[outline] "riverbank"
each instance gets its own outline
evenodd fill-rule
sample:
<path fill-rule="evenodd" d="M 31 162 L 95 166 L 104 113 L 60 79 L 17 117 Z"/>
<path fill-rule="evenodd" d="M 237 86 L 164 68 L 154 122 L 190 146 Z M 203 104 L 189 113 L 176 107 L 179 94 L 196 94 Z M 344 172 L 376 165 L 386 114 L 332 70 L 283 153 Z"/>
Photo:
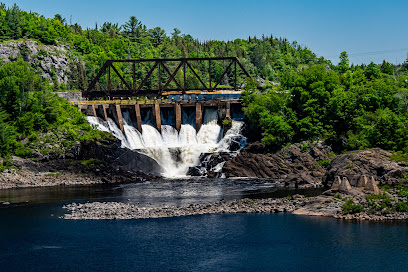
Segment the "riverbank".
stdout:
<path fill-rule="evenodd" d="M 136 151 L 122 148 L 119 140 L 106 138 L 98 141 L 84 142 L 75 146 L 68 152 L 64 154 L 51 153 L 46 155 L 39 154 L 37 158 L 32 158 L 26 159 L 14 156 L 11 157 L 11 167 L 0 173 L 0 189 L 36 187 L 67 185 L 87 185 L 105 183 L 128 183 L 154 179 L 159 177 L 161 169 L 159 165 L 152 159 Z"/>

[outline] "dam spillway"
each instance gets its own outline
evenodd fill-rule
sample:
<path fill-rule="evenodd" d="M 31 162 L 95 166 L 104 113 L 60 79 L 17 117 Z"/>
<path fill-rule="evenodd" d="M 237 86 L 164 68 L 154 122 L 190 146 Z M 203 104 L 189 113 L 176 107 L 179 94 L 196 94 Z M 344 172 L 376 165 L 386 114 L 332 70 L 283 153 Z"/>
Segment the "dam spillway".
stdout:
<path fill-rule="evenodd" d="M 177 103 L 163 103 L 159 102 L 147 103 L 130 103 L 126 100 L 119 100 L 118 103 L 107 104 L 108 101 L 93 101 L 77 102 L 78 107 L 89 116 L 99 117 L 105 121 L 109 118 L 113 119 L 122 132 L 124 132 L 123 119 L 123 112 L 128 111 L 130 120 L 135 128 L 142 133 L 142 124 L 150 124 L 160 131 L 162 124 L 174 126 L 179 133 L 182 124 L 190 124 L 194 126 L 198 132 L 205 121 L 206 115 L 207 109 L 213 109 L 212 114 L 214 115 L 217 111 L 217 122 L 221 123 L 224 119 L 242 121 L 244 116 L 242 110 L 240 102 L 236 101 L 197 102 Z"/>
<path fill-rule="evenodd" d="M 163 103 L 159 102 L 151 103 L 130 103 L 130 101 L 119 101 L 114 104 L 96 104 L 99 102 L 91 100 L 92 104 L 78 104 L 79 108 L 87 114 L 88 122 L 100 130 L 110 132 L 122 142 L 122 147 L 127 148 L 141 152 L 156 160 L 163 169 L 163 177 L 175 177 L 186 176 L 190 167 L 197 166 L 204 155 L 220 152 L 230 152 L 234 154 L 238 153 L 240 149 L 231 152 L 229 148 L 232 142 L 242 147 L 246 144 L 246 138 L 241 135 L 243 115 L 240 102 L 230 101 L 183 102 Z M 222 163 L 214 167 L 214 172 L 222 169 Z M 222 125 L 223 120 L 231 120 L 227 126 Z"/>

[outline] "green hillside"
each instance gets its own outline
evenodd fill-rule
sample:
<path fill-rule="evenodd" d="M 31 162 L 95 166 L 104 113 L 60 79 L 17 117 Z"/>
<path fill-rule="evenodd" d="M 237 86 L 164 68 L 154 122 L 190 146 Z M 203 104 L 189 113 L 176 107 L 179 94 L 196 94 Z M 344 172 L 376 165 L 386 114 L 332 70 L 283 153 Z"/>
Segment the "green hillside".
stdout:
<path fill-rule="evenodd" d="M 121 23 L 107 22 L 92 29 L 84 29 L 76 23 L 70 24 L 58 14 L 50 20 L 37 13 L 23 11 L 16 5 L 9 7 L 0 3 L 0 41 L 6 47 L 13 43 L 17 54 L 3 59 L 0 69 L 0 156 L 5 157 L 12 155 L 31 157 L 34 150 L 46 153 L 51 151 L 62 152 L 78 141 L 100 137 L 100 133 L 92 130 L 78 110 L 51 93 L 57 91 L 84 90 L 107 59 L 115 59 L 206 57 L 236 56 L 250 74 L 267 82 L 263 91 L 249 89 L 244 100 L 246 114 L 255 139 L 261 139 L 265 146 L 272 149 L 278 149 L 286 144 L 303 140 L 323 139 L 342 150 L 375 147 L 406 151 L 407 144 L 408 78 L 406 64 L 394 65 L 389 63 L 349 66 L 346 52 L 342 52 L 340 64 L 335 65 L 295 42 L 271 36 L 251 37 L 229 41 L 200 41 L 176 29 L 171 33 L 167 33 L 160 27 L 149 29 L 133 16 Z M 67 67 L 63 80 L 54 66 L 44 68 L 41 59 L 57 59 L 49 53 L 63 54 Z M 225 66 L 224 62 L 214 62 L 212 78 L 219 78 Z M 130 67 L 126 64 L 115 64 L 120 73 L 130 81 Z M 136 72 L 139 81 L 147 74 L 151 67 L 141 65 Z M 193 68 L 206 80 L 208 68 L 198 63 Z M 190 73 L 186 75 L 190 89 L 198 84 Z M 36 54 L 26 45 L 28 41 L 36 41 Z M 119 77 L 113 79 L 113 89 L 121 84 Z M 244 75 L 239 75 L 239 83 L 244 82 Z"/>

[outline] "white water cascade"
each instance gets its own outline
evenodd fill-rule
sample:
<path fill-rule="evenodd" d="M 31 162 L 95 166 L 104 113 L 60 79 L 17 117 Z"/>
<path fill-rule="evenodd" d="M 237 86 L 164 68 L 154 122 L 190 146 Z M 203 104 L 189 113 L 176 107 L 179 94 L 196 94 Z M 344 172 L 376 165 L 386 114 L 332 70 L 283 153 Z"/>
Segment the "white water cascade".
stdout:
<path fill-rule="evenodd" d="M 182 124 L 179 134 L 175 128 L 169 125 L 161 125 L 161 133 L 155 128 L 148 124 L 142 124 L 142 134 L 133 126 L 129 114 L 126 110 L 123 114 L 124 135 L 112 119 L 108 119 L 108 123 L 96 117 L 87 117 L 88 122 L 97 129 L 103 131 L 110 132 L 117 138 L 121 140 L 122 146 L 133 150 L 137 150 L 156 160 L 163 169 L 162 175 L 170 178 L 186 176 L 190 166 L 196 166 L 199 162 L 200 155 L 204 153 L 223 152 L 230 152 L 229 147 L 234 139 L 238 138 L 243 139 L 239 144 L 243 147 L 245 144 L 245 138 L 240 133 L 244 122 L 233 121 L 232 128 L 228 130 L 222 139 L 222 129 L 217 123 L 217 112 L 210 112 L 205 115 L 204 122 L 197 134 L 196 129 L 190 124 Z"/>

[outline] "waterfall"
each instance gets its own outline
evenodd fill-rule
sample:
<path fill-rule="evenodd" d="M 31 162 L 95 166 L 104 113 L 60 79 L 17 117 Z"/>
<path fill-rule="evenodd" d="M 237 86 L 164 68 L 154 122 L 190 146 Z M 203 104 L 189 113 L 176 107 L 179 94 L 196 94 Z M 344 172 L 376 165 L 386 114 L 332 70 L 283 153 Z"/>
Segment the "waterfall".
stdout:
<path fill-rule="evenodd" d="M 142 130 L 142 134 L 134 127 L 128 111 L 122 113 L 123 117 L 124 135 L 112 119 L 105 122 L 96 117 L 87 117 L 88 122 L 98 130 L 110 132 L 117 138 L 121 140 L 122 146 L 133 150 L 137 150 L 154 159 L 162 166 L 163 170 L 162 175 L 166 177 L 177 177 L 186 176 L 190 167 L 195 166 L 200 162 L 200 155 L 216 152 L 230 152 L 229 147 L 234 141 L 242 147 L 246 144 L 245 140 L 236 141 L 238 134 L 240 139 L 246 139 L 239 134 L 244 122 L 234 121 L 231 129 L 226 132 L 224 138 L 221 127 L 217 124 L 218 114 L 216 109 L 207 108 L 204 113 L 204 123 L 197 134 L 193 124 L 196 122 L 187 116 L 183 117 L 183 122 L 179 133 L 173 126 L 165 124 L 161 126 L 161 134 L 153 125 L 151 111 L 147 111 L 147 116 L 143 119 Z M 222 169 L 222 164 L 217 167 Z M 185 120 L 190 122 L 184 124 Z"/>

